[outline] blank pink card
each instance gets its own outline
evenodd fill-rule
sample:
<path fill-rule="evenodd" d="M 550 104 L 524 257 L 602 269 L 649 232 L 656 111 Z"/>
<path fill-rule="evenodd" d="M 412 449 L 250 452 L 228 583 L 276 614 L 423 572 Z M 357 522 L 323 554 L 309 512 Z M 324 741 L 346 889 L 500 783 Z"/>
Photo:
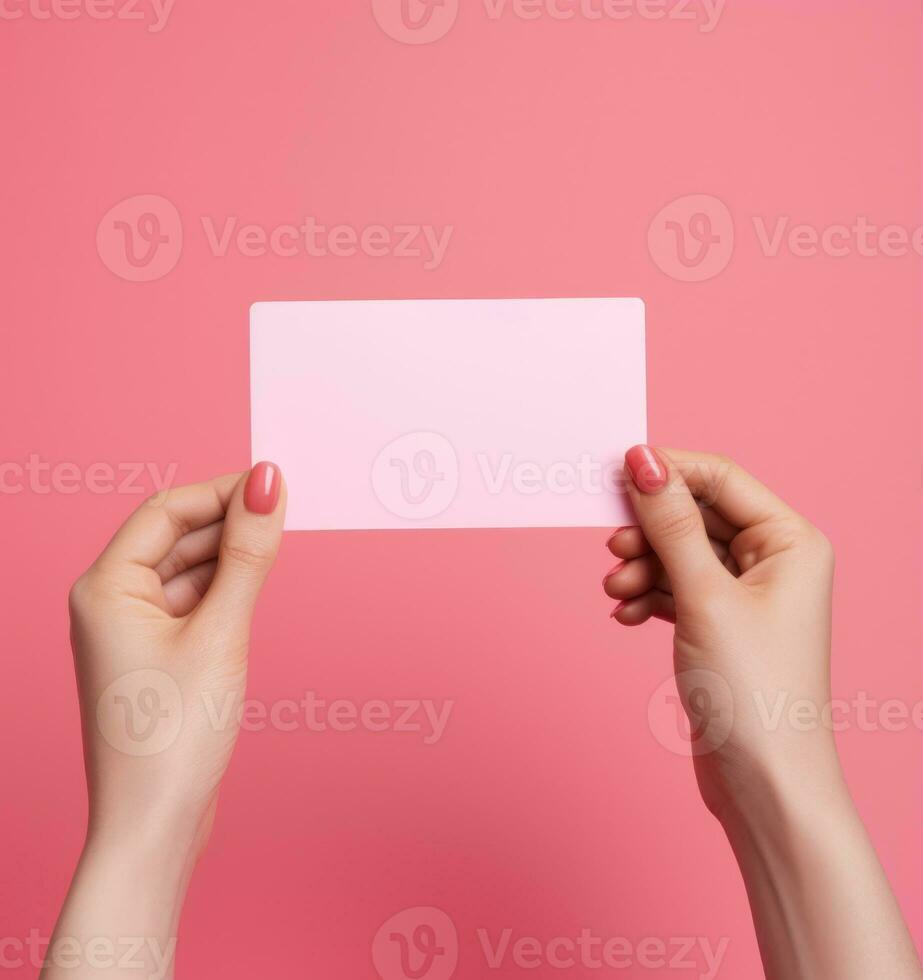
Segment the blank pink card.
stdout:
<path fill-rule="evenodd" d="M 640 299 L 584 298 L 576 299 L 350 301 L 256 303 L 251 310 L 252 459 L 278 462 L 288 483 L 287 530 L 576 526 L 609 527 L 634 522 L 624 491 L 622 467 L 625 449 L 646 440 L 644 305 Z"/>

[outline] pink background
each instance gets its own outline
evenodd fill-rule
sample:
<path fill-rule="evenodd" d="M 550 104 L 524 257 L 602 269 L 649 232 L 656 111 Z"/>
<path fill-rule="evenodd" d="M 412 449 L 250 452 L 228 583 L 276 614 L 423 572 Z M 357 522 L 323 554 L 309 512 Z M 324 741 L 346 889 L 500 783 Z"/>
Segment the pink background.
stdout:
<path fill-rule="evenodd" d="M 920 257 L 767 258 L 758 247 L 751 216 L 807 222 L 923 223 L 922 14 L 917 0 L 730 0 L 713 33 L 681 21 L 489 20 L 480 4 L 465 2 L 451 31 L 433 44 L 406 46 L 385 35 L 365 3 L 177 1 L 165 30 L 149 34 L 142 22 L 25 19 L 0 23 L 0 96 L 5 124 L 0 248 L 5 304 L 2 379 L 4 461 L 65 463 L 177 462 L 183 483 L 246 465 L 248 458 L 247 308 L 256 299 L 639 295 L 647 301 L 651 436 L 656 442 L 732 453 L 824 528 L 837 548 L 835 695 L 922 700 L 920 583 Z M 669 672 L 669 629 L 659 624 L 632 632 L 614 628 L 598 581 L 608 565 L 600 531 L 550 531 L 291 534 L 261 604 L 253 644 L 251 696 L 455 700 L 445 738 L 430 747 L 409 733 L 245 733 L 225 786 L 214 840 L 190 889 L 179 959 L 179 977 L 374 976 L 369 943 L 382 921 L 410 906 L 439 906 L 456 922 L 460 977 L 486 974 L 474 930 L 537 936 L 731 936 L 722 978 L 759 975 L 743 888 L 720 830 L 698 801 L 689 761 L 666 752 L 647 728 L 647 700 Z M 138 499 L 136 495 L 23 491 L 2 496 L 4 641 L 0 710 L 3 768 L 0 936 L 50 931 L 82 839 L 85 800 L 64 601 L 67 588 Z M 919 731 L 849 732 L 840 739 L 850 782 L 918 940 L 923 937 Z M 323 224 L 454 224 L 452 243 L 437 270 L 400 257 L 214 257 L 200 218 L 273 226 L 313 215 Z M 688 193 L 720 197 L 735 219 L 738 242 L 728 268 L 704 283 L 669 278 L 648 253 L 647 228 L 660 207 Z M 99 219 L 120 200 L 145 193 L 165 196 L 181 213 L 186 242 L 175 269 L 153 282 L 127 282 L 105 267 L 95 244 Z M 668 974 L 635 966 L 626 978 Z"/>

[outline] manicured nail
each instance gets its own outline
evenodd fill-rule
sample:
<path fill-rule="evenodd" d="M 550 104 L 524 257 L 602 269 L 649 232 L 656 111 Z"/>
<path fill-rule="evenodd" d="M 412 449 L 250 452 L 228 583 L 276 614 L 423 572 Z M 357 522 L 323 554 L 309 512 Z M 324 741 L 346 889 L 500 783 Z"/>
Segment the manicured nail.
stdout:
<path fill-rule="evenodd" d="M 244 493 L 244 503 L 247 510 L 253 513 L 267 515 L 273 512 L 278 502 L 281 486 L 281 476 L 279 468 L 273 462 L 258 462 L 252 469 L 246 483 Z"/>
<path fill-rule="evenodd" d="M 603 578 L 603 585 L 604 587 L 609 578 L 611 577 L 623 568 L 625 563 L 623 562 L 618 562 Z"/>
<path fill-rule="evenodd" d="M 644 493 L 654 493 L 663 488 L 667 482 L 667 471 L 654 449 L 646 445 L 637 445 L 628 450 L 625 457 L 626 464 L 632 479 L 638 489 Z"/>
<path fill-rule="evenodd" d="M 627 529 L 627 526 L 623 526 L 615 529 L 605 544 L 609 547 L 616 537 L 623 531 Z"/>
<path fill-rule="evenodd" d="M 622 601 L 614 608 L 610 614 L 610 618 L 616 618 L 618 612 L 622 609 L 625 604 L 625 601 Z"/>

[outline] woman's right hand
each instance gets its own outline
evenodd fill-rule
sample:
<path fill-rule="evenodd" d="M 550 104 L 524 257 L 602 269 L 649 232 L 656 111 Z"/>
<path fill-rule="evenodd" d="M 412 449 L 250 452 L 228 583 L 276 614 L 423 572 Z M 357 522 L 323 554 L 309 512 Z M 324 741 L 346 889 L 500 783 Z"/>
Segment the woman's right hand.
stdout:
<path fill-rule="evenodd" d="M 839 768 L 832 730 L 820 720 L 821 710 L 830 703 L 830 657 L 833 550 L 823 534 L 734 462 L 724 457 L 646 447 L 634 447 L 626 456 L 629 493 L 641 526 L 619 529 L 609 540 L 610 551 L 624 561 L 608 574 L 603 585 L 609 596 L 623 600 L 612 615 L 621 625 L 637 625 L 652 615 L 675 622 L 674 661 L 681 700 L 690 717 L 697 774 L 705 802 L 716 815 L 765 783 L 775 784 L 798 772 L 830 786 L 838 784 Z M 818 708 L 818 724 L 805 724 L 776 709 L 805 701 Z"/>
<path fill-rule="evenodd" d="M 638 625 L 653 615 L 675 623 L 674 662 L 679 696 L 689 718 L 696 775 L 705 804 L 722 822 L 745 879 L 767 978 L 771 980 L 866 980 L 870 977 L 919 980 L 923 975 L 910 935 L 843 780 L 832 729 L 829 662 L 830 658 L 833 551 L 823 534 L 728 458 L 639 446 L 626 453 L 627 486 L 641 526 L 616 530 L 608 547 L 623 562 L 603 580 L 607 595 L 623 600 L 612 615 L 622 625 Z"/>

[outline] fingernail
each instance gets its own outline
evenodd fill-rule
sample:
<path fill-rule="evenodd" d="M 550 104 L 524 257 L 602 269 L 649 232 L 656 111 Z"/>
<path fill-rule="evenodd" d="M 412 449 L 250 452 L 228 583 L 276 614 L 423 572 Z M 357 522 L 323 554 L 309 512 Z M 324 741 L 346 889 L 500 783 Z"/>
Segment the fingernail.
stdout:
<path fill-rule="evenodd" d="M 281 476 L 279 468 L 273 462 L 258 462 L 252 469 L 246 483 L 244 493 L 244 503 L 247 510 L 253 513 L 267 515 L 273 512 L 278 502 L 281 486 Z"/>
<path fill-rule="evenodd" d="M 654 449 L 646 445 L 637 445 L 628 450 L 625 457 L 626 464 L 632 479 L 638 489 L 644 493 L 654 493 L 663 488 L 667 482 L 667 471 Z"/>
<path fill-rule="evenodd" d="M 614 608 L 610 614 L 610 618 L 616 618 L 618 612 L 622 609 L 625 604 L 625 601 L 622 601 Z"/>
<path fill-rule="evenodd" d="M 620 562 L 611 569 L 603 578 L 602 582 L 604 587 L 609 578 L 619 571 L 624 567 L 625 562 Z"/>
<path fill-rule="evenodd" d="M 624 526 L 616 528 L 610 536 L 606 543 L 607 547 L 611 544 L 614 539 L 623 531 L 628 527 Z"/>

